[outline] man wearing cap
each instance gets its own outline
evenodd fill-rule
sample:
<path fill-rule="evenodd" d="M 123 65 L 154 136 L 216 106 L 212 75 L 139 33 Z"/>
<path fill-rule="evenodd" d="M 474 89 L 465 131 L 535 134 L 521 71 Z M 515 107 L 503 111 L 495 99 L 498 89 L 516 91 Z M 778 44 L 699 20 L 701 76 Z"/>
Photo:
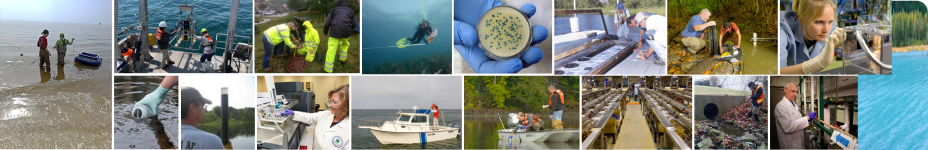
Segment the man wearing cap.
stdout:
<path fill-rule="evenodd" d="M 161 62 L 162 68 L 166 68 L 175 63 L 170 59 L 169 53 L 170 43 L 170 38 L 173 37 L 176 31 L 175 30 L 167 31 L 166 30 L 167 24 L 163 21 L 159 23 L 159 28 L 156 35 L 157 42 L 158 48 L 161 51 L 162 55 L 162 60 Z"/>
<path fill-rule="evenodd" d="M 654 54 L 658 55 L 656 63 L 660 63 L 664 61 L 661 57 L 666 56 L 667 49 L 666 51 L 668 41 L 667 38 L 667 18 L 663 16 L 651 14 L 646 15 L 637 15 L 636 19 L 641 29 L 641 38 L 643 41 L 638 43 L 640 49 L 638 58 L 643 61 L 650 57 Z M 646 47 L 640 47 L 645 43 L 643 42 L 647 42 Z"/>
<path fill-rule="evenodd" d="M 217 135 L 215 135 L 196 128 L 200 123 L 204 123 L 204 116 L 206 112 L 206 104 L 212 104 L 210 100 L 204 98 L 197 89 L 190 87 L 183 87 L 181 90 L 182 95 L 181 96 L 181 141 L 182 149 L 225 149 L 220 139 Z"/>
<path fill-rule="evenodd" d="M 617 1 L 617 8 L 614 19 L 614 30 L 615 28 L 614 34 L 615 34 L 619 37 L 627 37 L 628 31 L 628 26 L 618 26 L 626 19 L 624 18 L 630 15 L 628 11 L 624 8 L 624 4 L 620 1 Z M 629 23 L 624 23 L 627 24 Z"/>
<path fill-rule="evenodd" d="M 65 63 L 64 60 L 65 55 L 67 50 L 66 46 L 69 45 L 73 45 L 74 38 L 73 37 L 70 41 L 66 39 L 64 34 L 62 33 L 60 33 L 60 39 L 56 41 L 56 45 L 52 48 L 56 48 L 57 49 L 58 57 L 58 65 L 59 63 L 61 65 Z"/>

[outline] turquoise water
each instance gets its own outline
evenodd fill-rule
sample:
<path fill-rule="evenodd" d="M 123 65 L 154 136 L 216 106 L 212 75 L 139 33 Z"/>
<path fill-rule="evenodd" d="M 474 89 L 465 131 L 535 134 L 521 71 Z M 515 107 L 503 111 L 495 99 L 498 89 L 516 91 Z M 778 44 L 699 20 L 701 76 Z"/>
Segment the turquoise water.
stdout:
<path fill-rule="evenodd" d="M 928 92 L 922 91 L 928 88 L 928 75 L 923 74 L 928 71 L 928 52 L 892 53 L 894 70 L 893 75 L 859 75 L 859 91 L 861 91 L 859 105 L 860 115 L 860 130 L 859 141 L 860 149 L 921 149 L 928 147 L 928 143 L 924 142 L 928 135 L 928 118 L 925 117 L 928 113 L 924 108 L 928 105 Z"/>
<path fill-rule="evenodd" d="M 194 5 L 194 13 L 193 17 L 197 24 L 196 32 L 202 28 L 206 28 L 217 43 L 216 47 L 222 48 L 226 45 L 222 43 L 218 43 L 218 41 L 225 41 L 227 37 L 214 35 L 217 33 L 227 33 L 230 13 L 231 1 L 190 0 L 175 0 L 171 1 L 165 0 L 149 0 L 147 4 L 150 15 L 148 19 L 148 27 L 157 27 L 161 21 L 165 21 L 168 25 L 167 30 L 174 30 L 174 24 L 181 19 L 180 12 L 178 6 L 185 4 Z M 118 32 L 127 27 L 134 26 L 138 26 L 139 17 L 139 5 L 137 0 L 119 0 L 118 13 L 118 21 L 115 31 Z M 251 0 L 241 0 L 239 6 L 239 10 L 236 23 L 236 30 L 234 34 L 251 37 L 253 33 L 253 4 Z M 242 43 L 251 43 L 251 40 L 244 38 L 238 38 L 234 41 Z M 127 36 L 127 34 L 120 34 L 116 42 Z M 171 48 L 174 50 L 199 53 L 203 50 L 195 51 L 190 51 L 175 49 Z M 221 56 L 225 50 L 219 49 L 216 54 Z M 147 30 L 151 33 L 155 33 L 157 30 Z"/>
<path fill-rule="evenodd" d="M 452 5 L 450 0 L 385 0 L 383 1 L 365 1 L 362 5 L 364 13 L 361 17 L 363 34 L 362 47 L 363 61 L 362 59 L 363 73 L 377 73 L 375 67 L 385 63 L 398 64 L 402 61 L 423 57 L 436 57 L 440 54 L 449 60 L 451 55 Z M 388 47 L 389 46 L 396 46 L 396 42 L 400 39 L 413 36 L 415 32 L 414 28 L 423 18 L 430 21 L 439 32 L 430 45 L 415 45 L 404 48 Z M 403 69 L 414 70 L 409 72 L 421 73 L 423 69 L 428 69 L 428 73 L 434 73 L 442 66 L 450 66 L 450 61 L 436 61 L 443 63 L 439 64 L 434 61 L 416 61 L 422 63 L 427 63 L 430 65 L 411 65 Z M 450 73 L 447 68 L 443 73 Z M 401 63 L 405 64 L 415 64 L 413 63 Z M 425 44 L 424 41 L 418 44 Z"/>

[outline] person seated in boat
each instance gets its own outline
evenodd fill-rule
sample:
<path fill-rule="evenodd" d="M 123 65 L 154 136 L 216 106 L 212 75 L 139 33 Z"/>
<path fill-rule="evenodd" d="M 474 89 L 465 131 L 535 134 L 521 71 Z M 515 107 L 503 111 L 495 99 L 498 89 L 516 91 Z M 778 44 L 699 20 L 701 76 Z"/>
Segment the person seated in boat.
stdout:
<path fill-rule="evenodd" d="M 351 127 L 349 109 L 349 85 L 346 84 L 329 91 L 328 94 L 329 99 L 326 104 L 331 110 L 313 113 L 301 112 L 289 110 L 282 111 L 281 115 L 287 116 L 289 115 L 293 115 L 293 120 L 309 124 L 314 125 L 315 131 L 327 131 L 325 132 L 315 132 L 312 143 L 300 143 L 300 145 L 312 145 L 312 149 L 340 149 L 347 150 L 351 149 L 350 143 L 351 135 Z M 324 125 L 330 125 L 327 127 Z"/>
<path fill-rule="evenodd" d="M 539 131 L 544 130 L 543 127 L 543 121 L 535 115 L 533 114 L 525 114 L 521 112 L 518 113 L 519 125 L 515 128 L 514 128 L 512 136 L 513 135 L 519 130 L 516 129 L 525 129 L 525 131 Z"/>

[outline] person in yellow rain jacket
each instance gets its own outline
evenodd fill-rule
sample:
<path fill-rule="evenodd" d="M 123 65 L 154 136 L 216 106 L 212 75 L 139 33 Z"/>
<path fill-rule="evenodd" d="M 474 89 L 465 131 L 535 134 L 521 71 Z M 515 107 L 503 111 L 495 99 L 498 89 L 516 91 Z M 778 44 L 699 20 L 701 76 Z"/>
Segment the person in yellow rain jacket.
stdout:
<path fill-rule="evenodd" d="M 306 28 L 305 30 L 305 34 L 302 46 L 297 52 L 302 55 L 306 55 L 305 60 L 309 62 L 313 62 L 314 60 L 316 49 L 317 51 L 319 41 L 320 41 L 318 32 L 314 29 L 313 25 L 314 24 L 309 21 L 305 21 L 301 24 Z"/>
<path fill-rule="evenodd" d="M 347 4 L 346 0 L 340 0 L 336 2 L 336 7 L 331 9 L 324 22 L 323 32 L 328 42 L 325 66 L 325 71 L 331 73 L 333 70 L 336 52 L 338 50 L 339 60 L 344 62 L 347 58 L 349 43 L 349 39 L 354 29 L 358 27 L 359 23 L 355 19 L 355 13 Z"/>
<path fill-rule="evenodd" d="M 283 53 L 283 46 L 287 46 L 291 48 L 295 48 L 297 49 L 302 48 L 291 42 L 290 31 L 296 29 L 296 25 L 292 22 L 288 22 L 290 23 L 277 25 L 265 30 L 262 39 L 264 45 L 264 49 L 265 53 L 262 66 L 265 71 L 272 70 L 269 66 L 269 62 L 270 58 L 273 53 L 277 53 L 278 54 Z"/>

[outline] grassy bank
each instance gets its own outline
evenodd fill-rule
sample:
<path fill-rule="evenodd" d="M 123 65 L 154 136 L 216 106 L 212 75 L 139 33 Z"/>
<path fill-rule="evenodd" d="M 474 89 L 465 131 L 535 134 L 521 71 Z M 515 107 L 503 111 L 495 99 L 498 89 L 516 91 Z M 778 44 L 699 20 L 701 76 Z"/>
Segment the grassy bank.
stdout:
<path fill-rule="evenodd" d="M 892 50 L 892 52 L 901 52 L 918 51 L 928 51 L 928 45 L 916 45 L 914 46 L 897 47 L 893 47 Z"/>
<path fill-rule="evenodd" d="M 325 56 L 328 49 L 328 39 L 324 37 L 323 31 L 325 16 L 324 12 L 312 11 L 301 11 L 285 16 L 276 18 L 264 23 L 255 25 L 255 29 L 254 37 L 256 37 L 255 48 L 255 72 L 260 73 L 269 73 L 267 72 L 280 73 L 285 72 L 286 61 L 292 57 L 296 50 L 293 50 L 281 57 L 273 57 L 268 61 L 272 70 L 266 71 L 262 68 L 263 64 L 263 58 L 265 54 L 264 45 L 262 41 L 263 33 L 267 29 L 276 25 L 284 24 L 293 20 L 294 17 L 305 17 L 310 20 L 318 21 L 313 26 L 317 31 L 320 36 L 320 41 L 318 49 L 315 53 L 316 56 L 314 61 L 309 63 L 308 67 L 302 72 L 307 73 L 325 73 L 324 68 Z M 357 35 L 352 35 L 349 39 L 348 59 L 343 62 L 336 59 L 333 73 L 360 73 L 360 37 Z M 297 55 L 296 57 L 306 58 L 303 56 Z"/>

